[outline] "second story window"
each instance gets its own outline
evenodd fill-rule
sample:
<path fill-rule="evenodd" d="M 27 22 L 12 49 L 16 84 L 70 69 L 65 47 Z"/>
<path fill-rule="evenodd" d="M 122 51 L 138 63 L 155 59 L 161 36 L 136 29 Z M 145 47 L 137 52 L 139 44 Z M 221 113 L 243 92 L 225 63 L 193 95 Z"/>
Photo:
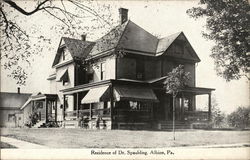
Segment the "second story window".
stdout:
<path fill-rule="evenodd" d="M 141 80 L 145 79 L 144 78 L 144 60 L 142 59 L 136 59 L 136 79 Z"/>
<path fill-rule="evenodd" d="M 105 78 L 105 63 L 101 63 L 100 70 L 101 68 L 101 80 L 104 80 Z"/>

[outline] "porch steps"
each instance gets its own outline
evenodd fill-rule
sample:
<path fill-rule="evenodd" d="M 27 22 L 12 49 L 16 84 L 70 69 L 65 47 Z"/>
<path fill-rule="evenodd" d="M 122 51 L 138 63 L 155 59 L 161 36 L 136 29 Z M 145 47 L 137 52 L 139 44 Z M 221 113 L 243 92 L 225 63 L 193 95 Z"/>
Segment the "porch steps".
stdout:
<path fill-rule="evenodd" d="M 64 128 L 78 128 L 79 127 L 79 123 L 78 120 L 65 120 L 64 123 Z"/>
<path fill-rule="evenodd" d="M 171 121 L 162 121 L 158 123 L 158 129 L 163 130 L 172 130 L 173 128 L 173 122 Z M 175 121 L 175 129 L 190 129 L 192 128 L 190 123 L 188 123 L 180 121 Z"/>
<path fill-rule="evenodd" d="M 41 128 L 44 124 L 45 126 L 45 120 L 42 120 L 38 122 L 34 125 L 33 126 L 32 128 Z"/>

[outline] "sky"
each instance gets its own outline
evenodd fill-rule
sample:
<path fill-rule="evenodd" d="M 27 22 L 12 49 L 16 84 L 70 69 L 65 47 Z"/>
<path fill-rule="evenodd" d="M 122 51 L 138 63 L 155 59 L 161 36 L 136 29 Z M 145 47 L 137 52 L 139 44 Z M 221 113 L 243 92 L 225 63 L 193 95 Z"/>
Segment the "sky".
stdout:
<path fill-rule="evenodd" d="M 244 78 L 227 82 L 222 78 L 217 76 L 214 67 L 213 59 L 208 56 L 211 54 L 211 49 L 214 44 L 212 41 L 207 41 L 201 36 L 201 32 L 206 29 L 204 26 L 206 21 L 205 18 L 195 20 L 191 18 L 186 14 L 186 10 L 198 4 L 198 1 L 138 1 L 109 1 L 107 2 L 101 1 L 97 3 L 104 3 L 111 4 L 111 11 L 114 19 L 118 19 L 118 8 L 122 7 L 128 9 L 129 19 L 131 20 L 149 32 L 162 37 L 178 32 L 183 31 L 189 41 L 201 60 L 196 67 L 196 86 L 199 87 L 212 88 L 217 89 L 212 93 L 216 100 L 220 109 L 224 112 L 229 113 L 239 106 L 249 106 L 250 97 L 249 92 L 249 82 Z M 27 28 L 35 26 L 33 25 L 39 26 L 39 34 L 43 34 L 51 38 L 51 50 L 47 50 L 46 46 L 42 53 L 33 57 L 33 60 L 28 68 L 30 74 L 28 78 L 26 86 L 20 86 L 22 92 L 29 93 L 36 92 L 49 93 L 49 81 L 46 80 L 51 72 L 51 67 L 61 36 L 57 35 L 50 30 L 51 25 L 58 23 L 55 19 L 43 15 L 39 13 L 34 16 L 28 18 L 24 17 L 22 18 L 27 20 L 25 23 L 21 23 L 20 26 Z M 1 92 L 16 92 L 18 86 L 14 83 L 16 82 L 7 76 L 8 71 L 1 69 Z M 204 108 L 207 102 L 207 96 L 200 96 L 197 98 L 198 108 Z M 87 34 L 87 40 L 94 40 L 103 35 L 96 31 L 89 36 Z M 26 5 L 28 9 L 32 5 L 32 2 L 24 4 L 24 2 L 18 2 L 22 5 Z M 80 34 L 79 37 L 72 37 L 75 38 L 80 38 Z M 88 20 L 87 23 L 91 23 Z"/>

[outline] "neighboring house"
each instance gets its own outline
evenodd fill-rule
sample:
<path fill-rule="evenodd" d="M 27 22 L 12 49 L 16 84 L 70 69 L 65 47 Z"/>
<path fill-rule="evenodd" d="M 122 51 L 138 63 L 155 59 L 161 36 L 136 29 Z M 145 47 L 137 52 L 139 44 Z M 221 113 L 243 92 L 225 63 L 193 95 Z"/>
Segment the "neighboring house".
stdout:
<path fill-rule="evenodd" d="M 67 127 L 75 127 L 82 126 L 94 128 L 98 125 L 102 125 L 110 129 L 135 128 L 140 128 L 144 129 L 159 126 L 163 126 L 172 121 L 172 104 L 176 103 L 176 120 L 181 123 L 190 124 L 197 121 L 208 121 L 211 116 L 211 91 L 215 89 L 196 87 L 195 77 L 196 73 L 195 69 L 196 65 L 200 60 L 198 56 L 187 39 L 183 32 L 176 33 L 166 37 L 159 39 L 131 21 L 127 17 L 128 10 L 123 8 L 119 8 L 121 24 L 114 28 L 107 34 L 94 42 L 86 41 L 86 35 L 83 35 L 81 40 L 62 37 L 52 66 L 53 72 L 49 77 L 50 84 L 52 94 L 42 94 L 31 97 L 29 102 L 33 102 L 33 107 L 36 102 L 43 102 L 43 106 L 44 122 L 55 121 L 62 122 Z M 182 90 L 174 102 L 169 94 L 166 94 L 163 84 L 167 74 L 169 72 L 180 64 L 184 65 L 185 71 L 191 73 L 191 79 L 187 87 Z M 203 94 L 208 95 L 209 111 L 196 111 L 196 95 L 201 95 Z"/>
<path fill-rule="evenodd" d="M 23 115 L 20 109 L 21 106 L 27 101 L 31 94 L 28 94 L 20 93 L 20 91 L 18 88 L 18 93 L 0 92 L 0 127 L 19 127 L 23 126 Z"/>

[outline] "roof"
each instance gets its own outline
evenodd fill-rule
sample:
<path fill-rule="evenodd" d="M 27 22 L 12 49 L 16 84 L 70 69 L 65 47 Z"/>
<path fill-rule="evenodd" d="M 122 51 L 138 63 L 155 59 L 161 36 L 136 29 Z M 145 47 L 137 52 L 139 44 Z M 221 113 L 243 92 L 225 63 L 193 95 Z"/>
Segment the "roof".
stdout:
<path fill-rule="evenodd" d="M 66 37 L 62 37 L 60 44 L 61 44 L 62 40 L 65 42 L 65 45 L 69 51 L 73 59 L 79 59 L 86 58 L 88 55 L 90 51 L 95 43 L 93 42 L 88 41 L 84 41 L 77 39 L 70 38 Z M 61 57 L 61 52 L 59 52 L 60 47 L 58 50 L 52 66 L 53 66 L 59 63 L 60 55 Z"/>
<path fill-rule="evenodd" d="M 65 41 L 65 45 L 68 49 L 72 56 L 74 60 L 78 58 L 82 59 L 94 57 L 102 56 L 112 49 L 122 49 L 128 51 L 140 51 L 138 52 L 132 52 L 135 54 L 140 54 L 139 52 L 143 53 L 150 56 L 160 56 L 167 51 L 170 47 L 175 41 L 177 39 L 184 39 L 189 45 L 193 53 L 189 55 L 192 60 L 199 62 L 200 60 L 185 36 L 183 32 L 179 32 L 165 37 L 160 39 L 145 30 L 130 20 L 113 28 L 112 30 L 102 37 L 94 42 L 84 41 L 76 39 L 68 38 L 64 37 L 61 39 Z M 59 62 L 60 52 L 58 52 L 54 61 L 53 66 Z"/>
<path fill-rule="evenodd" d="M 114 48 L 118 46 L 119 40 L 121 39 L 123 32 L 124 34 L 125 29 L 129 22 L 130 21 L 128 21 L 124 23 L 120 25 L 119 25 L 114 28 L 108 33 L 96 41 L 96 42 L 93 48 L 90 52 L 89 55 L 92 56 L 99 54 L 106 51 Z"/>
<path fill-rule="evenodd" d="M 159 39 L 156 51 L 156 53 L 163 52 L 167 50 L 168 48 L 174 41 L 182 32 L 177 32 L 179 33 L 172 34 L 166 37 Z"/>
<path fill-rule="evenodd" d="M 0 108 L 4 107 L 5 108 L 20 108 L 28 99 L 31 95 L 32 94 L 26 93 L 28 94 L 20 93 L 21 94 L 16 93 L 4 92 L 0 92 Z"/>

